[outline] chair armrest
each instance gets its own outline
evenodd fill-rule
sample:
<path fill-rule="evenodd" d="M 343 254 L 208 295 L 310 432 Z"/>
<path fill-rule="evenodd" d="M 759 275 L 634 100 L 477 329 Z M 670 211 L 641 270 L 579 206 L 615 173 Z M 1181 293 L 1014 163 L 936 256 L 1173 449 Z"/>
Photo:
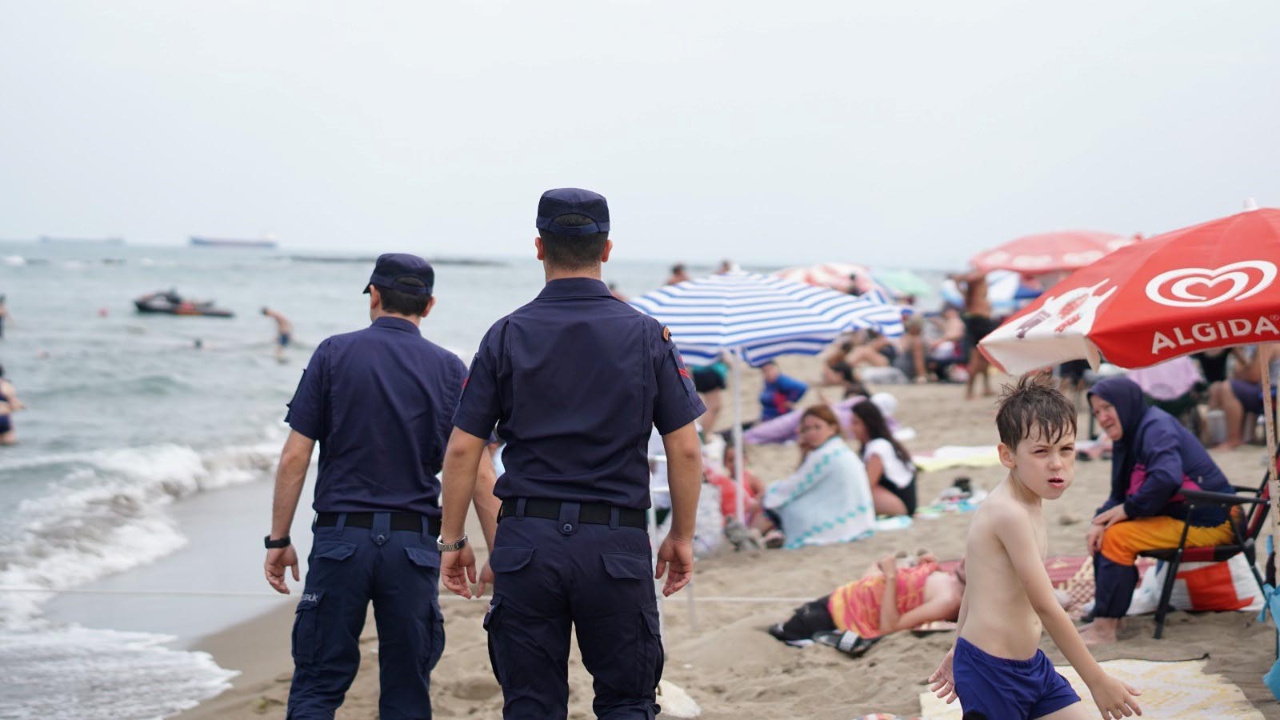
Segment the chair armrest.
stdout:
<path fill-rule="evenodd" d="M 1195 504 L 1207 503 L 1221 505 L 1238 505 L 1263 503 L 1270 501 L 1257 497 L 1244 497 L 1232 494 L 1194 490 L 1184 490 L 1179 493 L 1189 501 L 1195 501 Z"/>

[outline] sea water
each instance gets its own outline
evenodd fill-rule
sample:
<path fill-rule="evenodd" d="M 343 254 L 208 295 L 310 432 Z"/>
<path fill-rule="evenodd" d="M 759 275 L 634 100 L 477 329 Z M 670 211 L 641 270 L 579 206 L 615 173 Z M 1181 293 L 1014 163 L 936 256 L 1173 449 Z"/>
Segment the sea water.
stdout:
<path fill-rule="evenodd" d="M 11 315 L 0 341 L 0 362 L 28 409 L 13 416 L 20 444 L 0 451 L 0 717 L 57 720 L 156 718 L 171 715 L 225 689 L 232 675 L 206 654 L 181 650 L 168 636 L 111 627 L 112 609 L 143 601 L 124 596 L 95 596 L 91 623 L 47 616 L 44 609 L 57 594 L 119 574 L 138 573 L 189 543 L 176 512 L 210 494 L 255 482 L 269 487 L 286 429 L 281 418 L 314 345 L 329 335 L 368 326 L 367 298 L 361 294 L 373 262 L 313 262 L 279 252 L 196 248 L 0 243 L 0 287 Z M 544 282 L 539 262 L 529 256 L 480 265 L 437 265 L 436 308 L 423 324 L 424 335 L 469 360 L 480 338 L 494 320 L 535 296 Z M 170 287 L 187 297 L 213 300 L 236 314 L 230 319 L 137 314 L 130 299 Z M 605 276 L 626 291 L 641 292 L 662 283 L 663 264 L 611 262 Z M 294 342 L 281 363 L 274 358 L 275 323 L 260 314 L 262 305 L 280 309 L 295 323 Z M 257 544 L 268 529 L 269 505 L 239 509 L 261 520 L 255 535 L 224 538 L 228 544 Z M 201 613 L 192 613 L 182 634 L 197 635 L 221 628 L 202 626 Z M 309 516 L 309 497 L 304 497 L 298 515 Z"/>

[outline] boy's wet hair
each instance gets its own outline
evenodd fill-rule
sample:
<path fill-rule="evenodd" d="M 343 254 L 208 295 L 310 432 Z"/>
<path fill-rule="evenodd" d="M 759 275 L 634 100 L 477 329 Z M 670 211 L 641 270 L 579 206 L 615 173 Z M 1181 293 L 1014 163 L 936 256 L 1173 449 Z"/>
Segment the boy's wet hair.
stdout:
<path fill-rule="evenodd" d="M 1050 443 L 1055 443 L 1069 433 L 1075 436 L 1077 429 L 1077 416 L 1075 407 L 1044 375 L 1028 374 L 1020 377 L 1016 386 L 1005 385 L 999 404 L 996 421 L 1000 442 L 1015 451 L 1018 444 L 1038 430 L 1041 438 Z"/>

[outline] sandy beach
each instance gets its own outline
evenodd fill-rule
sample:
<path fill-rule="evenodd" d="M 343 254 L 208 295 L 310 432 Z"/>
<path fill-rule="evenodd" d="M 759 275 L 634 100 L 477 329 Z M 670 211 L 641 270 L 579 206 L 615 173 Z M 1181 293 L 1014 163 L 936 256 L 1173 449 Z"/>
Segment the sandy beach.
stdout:
<path fill-rule="evenodd" d="M 726 551 L 698 563 L 694 584 L 696 619 L 684 593 L 666 601 L 666 678 L 685 689 L 703 708 L 702 717 L 712 720 L 747 718 L 805 718 L 847 720 L 872 711 L 915 716 L 926 680 L 954 639 L 951 632 L 918 637 L 906 632 L 885 639 L 861 659 L 851 659 L 822 646 L 799 649 L 784 646 L 763 632 L 764 626 L 784 619 L 799 602 L 815 598 L 854 578 L 883 553 L 928 548 L 944 560 L 960 557 L 970 515 L 952 514 L 933 519 L 917 519 L 911 527 L 850 544 L 800 550 L 741 553 Z M 1247 613 L 1196 614 L 1172 613 L 1163 640 L 1151 639 L 1154 623 L 1150 616 L 1129 620 L 1119 644 L 1095 651 L 1098 659 L 1184 660 L 1209 656 L 1208 671 L 1225 675 L 1267 718 L 1280 717 L 1280 707 L 1260 680 L 1274 659 L 1275 629 Z M 289 643 L 292 605 L 202 640 L 196 647 L 210 652 L 221 666 L 242 672 L 229 691 L 180 716 L 183 720 L 284 718 L 291 668 Z M 448 640 L 443 659 L 432 675 L 435 718 L 499 718 L 502 696 L 489 668 L 485 635 L 480 623 L 486 604 L 442 596 Z M 994 402 L 989 398 L 965 402 L 960 385 L 881 386 L 899 399 L 898 421 L 917 430 L 917 438 L 906 445 L 914 452 L 928 452 L 940 446 L 995 444 Z M 1084 521 L 1106 496 L 1110 464 L 1104 462 L 1078 462 L 1074 485 L 1061 501 L 1045 504 L 1051 555 L 1084 554 Z M 362 642 L 365 652 L 360 672 L 337 718 L 377 718 L 377 639 L 371 617 Z M 919 479 L 922 504 L 927 503 L 960 476 L 969 476 L 976 486 L 989 489 L 1003 478 L 1002 467 L 925 472 Z M 787 476 L 800 457 L 795 446 L 763 446 L 751 449 L 750 468 L 767 482 Z M 1248 447 L 1213 456 L 1235 484 L 1254 484 L 1262 477 L 1261 449 Z M 571 718 L 592 718 L 590 682 L 575 653 L 571 663 Z M 783 358 L 783 371 L 808 382 L 817 381 L 819 365 L 816 358 Z M 747 418 L 755 416 L 759 373 L 749 373 L 742 397 Z M 1046 635 L 1042 646 L 1055 662 L 1064 662 Z M 727 400 L 720 424 L 727 424 L 732 407 Z M 1087 430 L 1088 416 L 1080 413 L 1081 437 Z M 803 402 L 817 401 L 812 391 Z"/>

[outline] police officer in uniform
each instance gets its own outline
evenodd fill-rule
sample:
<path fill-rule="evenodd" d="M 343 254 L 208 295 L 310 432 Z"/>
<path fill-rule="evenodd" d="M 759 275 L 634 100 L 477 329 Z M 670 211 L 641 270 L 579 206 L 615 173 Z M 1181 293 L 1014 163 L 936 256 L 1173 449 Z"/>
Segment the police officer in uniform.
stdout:
<path fill-rule="evenodd" d="M 315 442 L 321 444 L 314 502 L 314 539 L 305 586 L 297 607 L 292 649 L 295 667 L 288 705 L 289 720 L 332 719 L 356 674 L 360 660 L 359 640 L 371 600 L 378 629 L 382 720 L 430 719 L 429 677 L 445 646 L 438 599 L 439 469 L 467 368 L 459 357 L 422 337 L 418 326 L 434 305 L 432 267 L 424 259 L 403 253 L 380 256 L 364 290 L 369 296 L 370 328 L 327 338 L 315 351 L 294 395 L 286 420 L 292 429 L 283 449 L 276 480 L 271 534 L 266 537 L 265 575 L 273 588 L 286 595 L 285 568 L 298 580 L 298 559 L 288 536 Z"/>
<path fill-rule="evenodd" d="M 504 718 L 563 719 L 567 713 L 567 671 L 571 625 L 575 627 L 583 661 L 594 680 L 594 709 L 600 719 L 653 718 L 658 710 L 654 693 L 664 665 L 644 510 L 650 505 L 647 444 L 653 426 L 661 433 L 669 465 L 673 525 L 658 553 L 656 578 L 666 573 L 665 595 L 678 591 L 692 576 L 694 519 L 701 479 L 701 455 L 694 422 L 705 410 L 666 328 L 614 297 L 600 279 L 601 265 L 610 256 L 609 215 L 605 197 L 583 189 L 559 189 L 546 192 L 539 202 L 535 246 L 548 282 L 536 299 L 494 324 L 480 343 L 456 416 L 445 459 L 442 537 L 442 575 L 447 588 L 469 598 L 476 576 L 474 556 L 463 532 L 468 502 L 474 498 L 491 552 L 486 572 L 492 571 L 495 592 L 485 619 L 493 668 L 504 694 Z M 503 473 L 494 490 L 500 504 L 495 538 L 490 507 L 475 491 L 477 461 L 496 423 L 497 436 L 506 442 Z"/>

